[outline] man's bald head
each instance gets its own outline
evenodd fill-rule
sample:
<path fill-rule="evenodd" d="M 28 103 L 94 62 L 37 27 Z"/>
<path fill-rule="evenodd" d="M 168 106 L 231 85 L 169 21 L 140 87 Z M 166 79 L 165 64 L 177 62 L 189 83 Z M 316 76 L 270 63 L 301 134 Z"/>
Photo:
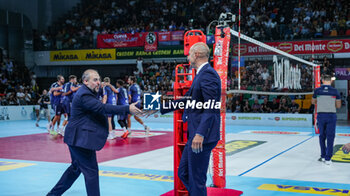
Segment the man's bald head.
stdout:
<path fill-rule="evenodd" d="M 210 55 L 210 50 L 207 44 L 206 44 L 202 42 L 199 42 L 195 44 L 190 48 L 190 54 L 191 52 L 194 53 L 198 53 L 197 59 L 198 58 L 204 58 L 208 59 Z"/>
<path fill-rule="evenodd" d="M 201 42 L 199 42 L 195 44 L 190 48 L 189 54 L 187 58 L 191 65 L 198 69 L 200 65 L 204 64 L 202 63 L 207 63 L 209 59 L 210 53 L 209 47 L 205 43 Z"/>
<path fill-rule="evenodd" d="M 87 81 L 91 78 L 90 77 L 93 73 L 97 73 L 97 74 L 99 73 L 95 70 L 93 69 L 89 69 L 85 71 L 84 72 L 82 76 L 82 81 Z"/>

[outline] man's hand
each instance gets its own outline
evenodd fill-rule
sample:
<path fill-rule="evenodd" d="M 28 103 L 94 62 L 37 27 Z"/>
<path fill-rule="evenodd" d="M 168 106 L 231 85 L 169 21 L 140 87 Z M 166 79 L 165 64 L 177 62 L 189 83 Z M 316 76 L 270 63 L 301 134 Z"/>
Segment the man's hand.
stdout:
<path fill-rule="evenodd" d="M 144 115 L 144 112 L 140 110 L 140 109 L 136 107 L 136 104 L 139 102 L 135 102 L 135 103 L 130 104 L 129 109 L 130 113 L 137 116 L 141 116 Z"/>
<path fill-rule="evenodd" d="M 203 143 L 204 137 L 200 136 L 201 135 L 196 134 L 192 141 L 192 145 L 191 147 L 193 152 L 195 153 L 199 153 L 203 151 Z"/>
<path fill-rule="evenodd" d="M 146 118 L 150 117 L 149 116 L 159 112 L 159 110 L 146 110 L 145 114 L 144 112 Z"/>
<path fill-rule="evenodd" d="M 346 154 L 350 152 L 350 143 L 348 143 L 344 145 L 342 149 L 345 154 L 346 152 Z"/>

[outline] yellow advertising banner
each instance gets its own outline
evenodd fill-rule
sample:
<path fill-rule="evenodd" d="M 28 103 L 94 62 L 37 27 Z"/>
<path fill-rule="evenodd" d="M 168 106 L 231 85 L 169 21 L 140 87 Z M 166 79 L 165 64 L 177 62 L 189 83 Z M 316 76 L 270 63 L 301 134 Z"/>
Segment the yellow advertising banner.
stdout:
<path fill-rule="evenodd" d="M 65 61 L 88 61 L 109 60 L 116 60 L 116 50 L 114 49 L 92 49 L 88 50 L 66 50 L 54 51 L 50 51 L 50 61 L 54 62 L 60 61 L 58 62 Z"/>

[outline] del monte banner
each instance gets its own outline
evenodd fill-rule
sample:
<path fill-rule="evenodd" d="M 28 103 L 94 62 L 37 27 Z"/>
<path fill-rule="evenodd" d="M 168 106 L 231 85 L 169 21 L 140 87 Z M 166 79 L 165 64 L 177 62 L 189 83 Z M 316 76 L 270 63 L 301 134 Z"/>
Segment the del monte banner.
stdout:
<path fill-rule="evenodd" d="M 266 44 L 281 50 L 290 54 L 311 54 L 342 53 L 346 53 L 350 52 L 350 39 L 341 39 L 337 40 L 322 40 L 302 41 L 298 41 L 276 42 L 264 42 Z M 275 54 L 275 53 L 259 46 L 254 44 L 241 44 L 241 55 L 271 55 Z M 237 54 L 238 45 L 234 43 L 233 48 L 233 53 Z"/>

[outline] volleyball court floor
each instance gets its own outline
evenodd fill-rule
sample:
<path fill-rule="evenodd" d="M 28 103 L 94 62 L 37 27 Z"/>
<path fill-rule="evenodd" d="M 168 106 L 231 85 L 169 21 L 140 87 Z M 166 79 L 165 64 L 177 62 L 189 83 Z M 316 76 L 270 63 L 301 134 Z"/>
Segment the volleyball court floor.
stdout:
<path fill-rule="evenodd" d="M 318 136 L 313 134 L 314 128 L 290 127 L 236 126 L 226 125 L 226 182 L 227 188 L 242 190 L 244 196 L 249 195 L 256 196 L 265 195 L 270 196 L 283 195 L 308 195 L 312 194 L 333 195 L 350 195 L 350 155 L 343 154 L 340 149 L 343 144 L 350 142 L 350 126 L 338 126 L 332 165 L 326 165 L 318 161 L 319 151 Z M 150 136 L 145 138 L 141 125 L 133 121 L 132 126 L 134 130 L 131 136 L 125 140 L 119 138 L 107 142 L 105 147 L 97 153 L 99 163 L 101 195 L 119 195 L 123 196 L 146 195 L 152 196 L 160 195 L 173 189 L 173 140 L 172 123 L 147 123 L 151 128 Z M 67 147 L 60 138 L 53 140 L 47 133 L 45 126 L 47 121 L 40 121 L 40 127 L 35 127 L 35 121 L 0 121 L 0 195 L 9 196 L 36 196 L 45 195 L 55 184 L 69 165 L 70 157 Z M 84 179 L 82 175 L 64 195 L 70 196 L 77 196 L 86 195 Z M 212 184 L 211 176 L 212 172 L 208 170 L 207 186 Z"/>

